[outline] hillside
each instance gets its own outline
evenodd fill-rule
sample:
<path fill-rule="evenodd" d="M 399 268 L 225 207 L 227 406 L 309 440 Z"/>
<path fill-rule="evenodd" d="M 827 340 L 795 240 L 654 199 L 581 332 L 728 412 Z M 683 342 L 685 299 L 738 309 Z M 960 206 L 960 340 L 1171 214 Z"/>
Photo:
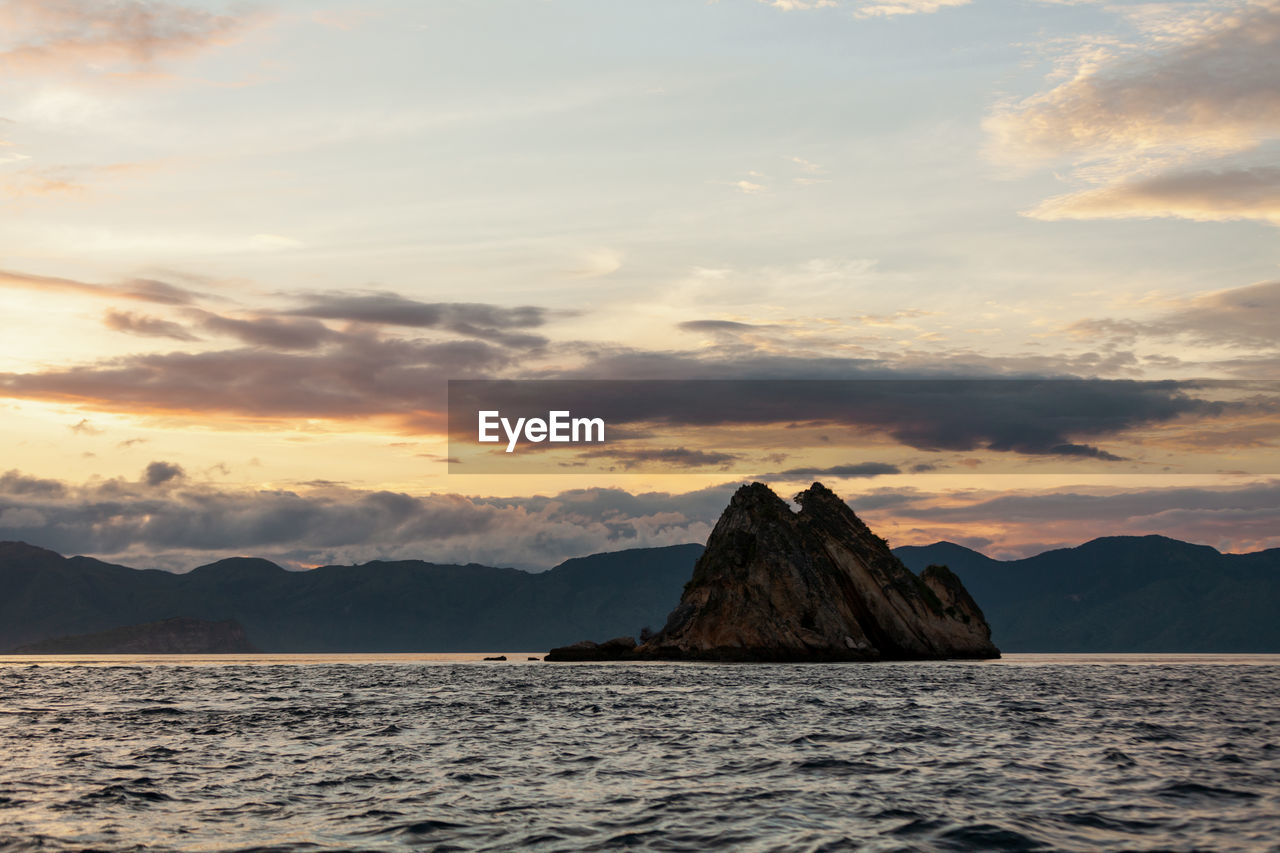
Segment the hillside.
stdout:
<path fill-rule="evenodd" d="M 1280 549 L 1240 555 L 1221 553 L 1212 548 L 1160 536 L 1098 538 L 1074 548 L 1053 550 L 1022 560 L 998 561 L 953 543 L 895 549 L 895 553 L 916 572 L 933 563 L 944 563 L 960 576 L 993 627 L 993 638 L 1005 651 L 1022 652 L 1280 652 Z"/>
<path fill-rule="evenodd" d="M 232 557 L 180 574 L 130 568 L 11 542 L 0 546 L 0 650 L 59 637 L 94 633 L 182 616 L 212 621 L 236 619 L 256 646 L 267 652 L 340 652 L 541 650 L 591 637 L 637 635 L 642 627 L 662 628 L 704 548 L 695 544 L 600 554 L 570 560 L 542 574 L 476 565 L 441 565 L 418 561 L 377 562 L 291 573 L 265 560 Z M 917 574 L 932 563 L 949 565 L 976 600 L 992 629 L 992 639 L 1004 652 L 1280 652 L 1280 548 L 1241 556 L 1160 536 L 1110 537 L 1016 561 L 999 561 L 953 543 L 900 547 L 893 552 Z"/>
<path fill-rule="evenodd" d="M 58 637 L 89 634 L 181 616 L 213 621 L 234 619 L 261 650 L 276 652 L 324 652 L 536 650 L 567 642 L 585 633 L 638 633 L 643 626 L 659 627 L 673 607 L 702 547 L 694 545 L 624 551 L 574 559 L 542 574 L 476 565 L 441 565 L 418 561 L 373 562 L 357 566 L 328 566 L 292 573 L 266 560 L 234 557 L 199 567 L 186 574 L 131 569 L 83 557 L 64 558 L 54 552 L 21 543 L 0 543 L 0 650 Z"/>

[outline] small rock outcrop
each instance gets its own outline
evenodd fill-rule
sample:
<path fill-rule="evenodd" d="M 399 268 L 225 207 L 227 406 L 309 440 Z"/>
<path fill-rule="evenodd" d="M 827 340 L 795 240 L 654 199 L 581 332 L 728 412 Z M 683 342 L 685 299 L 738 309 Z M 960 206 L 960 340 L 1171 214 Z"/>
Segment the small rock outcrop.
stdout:
<path fill-rule="evenodd" d="M 719 520 L 677 606 L 661 631 L 636 648 L 580 643 L 553 651 L 546 660 L 856 661 L 999 657 L 981 610 L 954 574 L 944 567 L 930 566 L 920 577 L 911 572 L 838 496 L 818 482 L 795 498 L 801 509 L 796 512 L 762 483 L 740 487 Z"/>
<path fill-rule="evenodd" d="M 18 647 L 14 652 L 20 654 L 233 654 L 258 652 L 248 638 L 242 625 L 234 620 L 210 621 L 184 617 L 177 617 L 156 622 L 122 627 L 98 633 L 60 637 Z"/>
<path fill-rule="evenodd" d="M 551 649 L 543 660 L 552 662 L 621 660 L 634 657 L 637 649 L 637 641 L 631 637 L 618 637 L 600 644 L 590 641 L 581 641 L 568 646 Z"/>

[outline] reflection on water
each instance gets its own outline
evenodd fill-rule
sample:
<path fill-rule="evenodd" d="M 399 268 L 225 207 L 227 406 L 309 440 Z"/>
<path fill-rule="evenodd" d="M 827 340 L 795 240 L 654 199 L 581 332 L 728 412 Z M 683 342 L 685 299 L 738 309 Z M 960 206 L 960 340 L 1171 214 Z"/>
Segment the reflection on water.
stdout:
<path fill-rule="evenodd" d="M 394 849 L 409 846 L 509 849 L 843 849 L 1274 849 L 1280 831 L 1280 656 L 1007 656 L 1003 661 L 858 665 L 544 664 L 508 651 L 506 663 L 480 663 L 493 652 L 470 655 L 0 658 L 0 849 L 225 849 L 229 847 Z"/>

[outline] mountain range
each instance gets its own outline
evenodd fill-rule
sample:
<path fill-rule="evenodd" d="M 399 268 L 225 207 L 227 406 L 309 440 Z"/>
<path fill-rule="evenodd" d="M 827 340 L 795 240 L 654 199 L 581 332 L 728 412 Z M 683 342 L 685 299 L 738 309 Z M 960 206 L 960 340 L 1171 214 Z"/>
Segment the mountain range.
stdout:
<path fill-rule="evenodd" d="M 934 562 L 953 569 L 982 608 L 993 630 L 993 640 L 1008 652 L 1280 652 L 1280 548 L 1245 554 L 1223 554 L 1210 547 L 1154 535 L 1099 538 L 1073 548 L 1052 550 L 1021 560 L 999 561 L 953 543 L 900 547 L 894 551 L 915 572 Z"/>
<path fill-rule="evenodd" d="M 548 649 L 587 636 L 609 637 L 662 628 L 704 548 L 695 544 L 622 551 L 572 559 L 541 574 L 479 565 L 442 565 L 418 561 L 387 561 L 293 572 L 261 559 L 231 557 L 182 574 L 135 569 L 84 557 L 68 557 L 24 543 L 0 542 L 0 651 L 68 635 L 87 634 L 177 617 L 239 621 L 252 644 L 268 652 L 439 652 Z M 1159 536 L 1105 538 L 1019 560 L 999 561 L 953 543 L 900 547 L 893 551 L 915 573 L 932 564 L 947 565 L 962 581 L 985 614 L 995 643 L 1005 652 L 1280 652 L 1280 549 L 1238 555 Z"/>

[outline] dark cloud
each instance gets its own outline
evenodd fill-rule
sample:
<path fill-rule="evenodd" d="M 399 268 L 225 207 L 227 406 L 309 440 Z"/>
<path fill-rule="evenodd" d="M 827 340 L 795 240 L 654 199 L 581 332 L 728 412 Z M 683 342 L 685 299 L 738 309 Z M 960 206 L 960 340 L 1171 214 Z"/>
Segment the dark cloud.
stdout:
<path fill-rule="evenodd" d="M 140 336 L 161 337 L 182 341 L 195 341 L 200 339 L 178 323 L 148 316 L 113 310 L 108 310 L 104 317 L 104 324 L 110 329 Z"/>
<path fill-rule="evenodd" d="M 25 498 L 62 498 L 68 491 L 62 482 L 56 480 L 37 478 L 24 475 L 17 470 L 10 470 L 0 475 L 0 494 Z"/>
<path fill-rule="evenodd" d="M 585 452 L 578 455 L 588 458 L 603 458 L 619 465 L 625 469 L 644 467 L 648 469 L 668 467 L 685 468 L 695 468 L 713 466 L 722 467 L 739 459 L 737 455 L 723 452 L 694 450 L 683 447 L 673 448 L 620 449 L 605 449 Z"/>
<path fill-rule="evenodd" d="M 678 328 L 686 331 L 703 332 L 742 332 L 770 327 L 733 321 L 715 320 L 697 320 L 678 323 Z"/>
<path fill-rule="evenodd" d="M 516 416 L 556 408 L 603 418 L 613 431 L 634 424 L 656 424 L 652 431 L 661 435 L 662 427 L 804 424 L 847 428 L 833 436 L 833 444 L 857 445 L 869 433 L 888 436 L 912 448 L 929 451 L 987 451 L 1115 461 L 1120 457 L 1083 440 L 1119 435 L 1131 429 L 1190 416 L 1214 417 L 1230 409 L 1228 404 L 1203 400 L 1188 392 L 1203 388 L 1171 382 L 1143 382 L 1123 380 L 977 379 L 923 380 L 902 378 L 843 381 L 824 380 L 588 381 L 509 383 L 456 383 L 451 389 L 453 435 L 468 441 L 475 429 L 475 409 L 496 409 Z"/>
<path fill-rule="evenodd" d="M 197 314 L 202 328 L 211 333 L 231 337 L 251 346 L 285 350 L 312 350 L 330 342 L 338 340 L 341 336 L 318 321 L 303 318 L 259 316 L 248 319 L 228 317 L 202 311 Z"/>
<path fill-rule="evenodd" d="M 532 348 L 546 345 L 547 339 L 538 335 L 511 331 L 539 327 L 546 322 L 547 310 L 534 306 L 506 307 L 480 303 L 423 303 L 389 292 L 358 294 L 332 294 L 307 297 L 304 305 L 286 313 L 298 316 L 381 325 L 445 330 L 511 347 Z"/>
<path fill-rule="evenodd" d="M 1047 453 L 1051 455 L 1081 457 L 1099 459 L 1109 461 L 1123 461 L 1124 458 L 1090 445 L 1072 444 L 1063 444 L 1049 448 Z"/>
<path fill-rule="evenodd" d="M 131 279 L 115 289 L 120 295 L 144 301 L 173 305 L 185 305 L 193 303 L 200 294 L 195 293 L 184 288 L 161 281 L 152 279 Z"/>
<path fill-rule="evenodd" d="M 184 479 L 186 475 L 184 469 L 178 465 L 162 461 L 153 461 L 147 467 L 144 473 L 143 480 L 148 486 L 155 487 L 177 480 Z"/>
<path fill-rule="evenodd" d="M 759 480 L 818 480 L 825 477 L 838 478 L 866 478 L 901 473 L 900 467 L 891 464 L 875 462 L 869 462 L 825 467 L 800 467 L 758 476 Z"/>
<path fill-rule="evenodd" d="M 263 417 L 344 418 L 381 415 L 430 420 L 443 410 L 446 378 L 472 375 L 506 365 L 512 356 L 481 341 L 423 342 L 348 335 L 323 352 L 305 354 L 243 349 L 198 353 L 174 353 L 134 355 L 97 364 L 25 374 L 0 374 L 0 392 L 15 397 L 72 401 L 116 410 L 161 411 Z"/>

